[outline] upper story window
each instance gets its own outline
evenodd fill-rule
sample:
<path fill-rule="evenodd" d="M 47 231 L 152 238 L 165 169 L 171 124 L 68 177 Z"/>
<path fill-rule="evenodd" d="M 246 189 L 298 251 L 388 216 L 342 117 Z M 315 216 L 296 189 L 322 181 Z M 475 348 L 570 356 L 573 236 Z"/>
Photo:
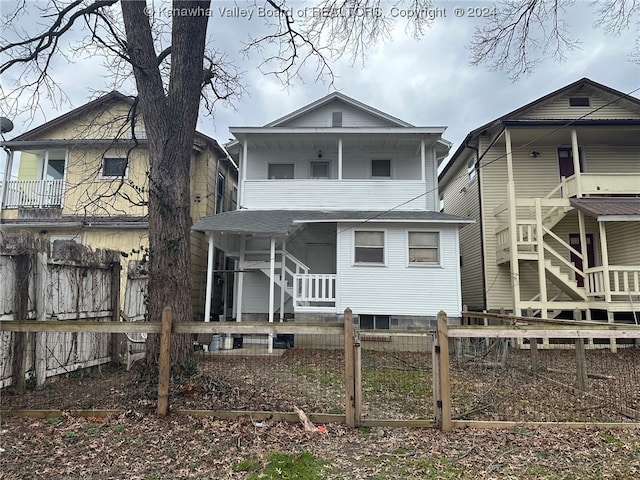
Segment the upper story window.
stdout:
<path fill-rule="evenodd" d="M 439 199 L 439 210 L 440 212 L 444 212 L 445 206 L 444 194 L 440 194 Z"/>
<path fill-rule="evenodd" d="M 330 162 L 326 161 L 314 161 L 310 163 L 310 177 L 314 179 L 330 179 Z"/>
<path fill-rule="evenodd" d="M 380 264 L 384 264 L 384 246 L 385 238 L 384 231 L 355 231 L 355 263 Z"/>
<path fill-rule="evenodd" d="M 225 190 L 225 177 L 222 172 L 218 172 L 216 187 L 216 202 L 215 209 L 216 213 L 221 213 L 223 210 Z"/>
<path fill-rule="evenodd" d="M 371 178 L 391 178 L 391 159 L 375 159 L 371 161 Z"/>
<path fill-rule="evenodd" d="M 439 232 L 413 232 L 408 232 L 408 241 L 409 263 L 411 265 L 439 265 L 440 261 L 439 256 Z"/>
<path fill-rule="evenodd" d="M 477 166 L 476 158 L 474 157 L 468 161 L 467 166 L 468 183 L 471 183 L 476 179 L 477 175 L 477 170 L 476 166 Z"/>
<path fill-rule="evenodd" d="M 333 112 L 332 113 L 332 127 L 342 127 L 343 123 L 342 112 L 340 111 L 335 111 Z"/>
<path fill-rule="evenodd" d="M 273 163 L 268 165 L 268 179 L 294 179 L 294 163 Z"/>
<path fill-rule="evenodd" d="M 590 105 L 590 98 L 588 97 L 570 97 L 569 100 L 569 105 L 572 107 L 589 107 Z"/>
<path fill-rule="evenodd" d="M 101 173 L 101 178 L 110 178 L 127 177 L 128 159 L 125 157 L 103 157 L 103 163 Z"/>

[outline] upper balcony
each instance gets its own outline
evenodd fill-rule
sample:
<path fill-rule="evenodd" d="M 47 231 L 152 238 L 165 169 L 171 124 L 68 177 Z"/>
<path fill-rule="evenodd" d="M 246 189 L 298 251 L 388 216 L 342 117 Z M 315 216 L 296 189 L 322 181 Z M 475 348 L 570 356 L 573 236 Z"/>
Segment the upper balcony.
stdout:
<path fill-rule="evenodd" d="M 640 194 L 640 173 L 635 174 L 629 173 L 583 173 L 577 175 L 573 175 L 563 180 L 560 186 L 563 198 L 569 198 L 579 196 L 614 195 L 636 195 Z"/>
<path fill-rule="evenodd" d="M 2 200 L 2 208 L 59 208 L 63 206 L 64 182 L 61 178 L 51 180 L 22 180 L 5 182 L 3 186 L 0 186 L 0 192 L 4 192 L 4 197 Z"/>
<path fill-rule="evenodd" d="M 425 187 L 425 182 L 418 180 L 332 180 L 293 179 L 289 180 L 245 180 L 243 184 L 243 207 L 254 209 L 333 209 L 356 210 L 385 210 L 395 208 L 403 210 L 434 210 L 431 206 L 433 192 L 429 192 Z"/>

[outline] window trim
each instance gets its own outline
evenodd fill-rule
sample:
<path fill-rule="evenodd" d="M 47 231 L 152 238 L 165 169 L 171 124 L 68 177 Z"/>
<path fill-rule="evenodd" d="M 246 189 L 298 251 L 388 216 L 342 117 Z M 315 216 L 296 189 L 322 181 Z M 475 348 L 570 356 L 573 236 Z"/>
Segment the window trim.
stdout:
<path fill-rule="evenodd" d="M 366 266 L 379 267 L 387 265 L 387 250 L 386 246 L 388 241 L 387 236 L 387 231 L 384 229 L 379 229 L 372 228 L 368 229 L 354 229 L 352 238 L 353 240 L 353 248 L 352 252 L 353 256 L 352 266 Z M 356 244 L 356 237 L 358 232 L 379 232 L 383 234 L 383 243 L 382 247 L 358 247 Z M 362 262 L 356 260 L 356 248 L 382 248 L 382 262 Z"/>
<path fill-rule="evenodd" d="M 388 179 L 392 179 L 393 177 L 393 162 L 391 158 L 372 158 L 370 161 L 370 178 L 373 179 L 381 179 L 383 180 Z M 374 162 L 378 162 L 380 161 L 384 161 L 389 162 L 389 176 L 382 176 L 374 175 L 373 172 L 373 164 Z"/>
<path fill-rule="evenodd" d="M 471 184 L 475 182 L 478 176 L 477 173 L 477 159 L 474 155 L 467 163 L 467 184 Z"/>
<path fill-rule="evenodd" d="M 102 163 L 100 171 L 100 179 L 127 179 L 128 177 L 130 163 L 129 159 L 125 156 L 102 156 Z M 124 173 L 122 176 L 118 175 L 104 175 L 107 160 L 126 160 L 126 165 Z"/>
<path fill-rule="evenodd" d="M 444 266 L 442 260 L 442 233 L 440 230 L 428 229 L 408 229 L 405 231 L 406 247 L 406 259 L 407 267 L 414 268 L 443 268 Z M 437 262 L 411 262 L 411 256 L 410 233 L 434 233 L 437 237 Z M 416 246 L 415 248 L 434 248 L 432 247 L 422 247 Z"/>
<path fill-rule="evenodd" d="M 267 179 L 269 180 L 291 180 L 295 179 L 295 163 L 293 162 L 271 162 L 267 164 Z M 288 178 L 271 178 L 270 173 L 269 175 L 269 170 L 272 165 L 290 165 L 292 168 L 292 176 L 290 179 Z"/>
<path fill-rule="evenodd" d="M 216 178 L 216 189 L 215 214 L 224 212 L 224 202 L 226 186 L 226 177 L 222 171 L 218 170 Z M 222 180 L 222 188 L 220 192 L 220 183 Z"/>

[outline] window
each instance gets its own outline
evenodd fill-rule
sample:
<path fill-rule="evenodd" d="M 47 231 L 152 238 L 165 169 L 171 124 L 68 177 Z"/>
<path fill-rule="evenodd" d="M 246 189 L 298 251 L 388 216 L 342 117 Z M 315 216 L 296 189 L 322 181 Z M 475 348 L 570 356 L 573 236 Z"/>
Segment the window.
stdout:
<path fill-rule="evenodd" d="M 342 112 L 338 111 L 334 111 L 336 112 L 332 112 L 332 127 L 342 127 Z"/>
<path fill-rule="evenodd" d="M 216 188 L 216 199 L 215 212 L 219 213 L 223 212 L 225 189 L 225 176 L 220 172 L 218 172 Z"/>
<path fill-rule="evenodd" d="M 237 185 L 233 185 L 231 197 L 233 210 L 234 208 L 235 210 L 237 206 L 238 194 L 238 189 Z"/>
<path fill-rule="evenodd" d="M 355 262 L 358 263 L 384 264 L 384 231 L 355 231 Z"/>
<path fill-rule="evenodd" d="M 365 330 L 389 330 L 390 326 L 390 315 L 372 315 L 360 314 L 359 317 L 360 329 Z"/>
<path fill-rule="evenodd" d="M 127 173 L 128 159 L 124 157 L 103 157 L 103 165 L 101 177 L 105 178 L 110 178 L 125 177 Z"/>
<path fill-rule="evenodd" d="M 442 193 L 439 197 L 439 210 L 440 212 L 444 212 L 445 206 L 445 202 L 443 194 Z"/>
<path fill-rule="evenodd" d="M 375 178 L 391 178 L 391 160 L 387 159 L 382 160 L 371 160 L 371 176 Z"/>
<path fill-rule="evenodd" d="M 570 97 L 569 100 L 569 105 L 572 107 L 589 107 L 590 105 L 590 101 L 589 97 Z"/>
<path fill-rule="evenodd" d="M 408 232 L 409 265 L 439 265 L 439 234 L 436 232 Z"/>
<path fill-rule="evenodd" d="M 268 179 L 294 179 L 294 163 L 275 163 L 268 165 Z"/>
<path fill-rule="evenodd" d="M 328 161 L 315 161 L 310 163 L 310 174 L 311 178 L 316 179 L 330 179 L 329 172 L 329 167 L 330 165 Z"/>
<path fill-rule="evenodd" d="M 472 183 L 475 179 L 477 175 L 477 171 L 476 166 L 477 165 L 476 158 L 474 157 L 468 161 L 467 165 L 468 183 Z"/>

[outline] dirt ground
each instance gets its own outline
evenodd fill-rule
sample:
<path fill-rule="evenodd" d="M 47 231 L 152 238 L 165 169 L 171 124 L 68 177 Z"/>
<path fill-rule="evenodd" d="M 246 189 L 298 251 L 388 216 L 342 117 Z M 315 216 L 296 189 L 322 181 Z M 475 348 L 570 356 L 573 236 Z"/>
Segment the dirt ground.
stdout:
<path fill-rule="evenodd" d="M 326 433 L 306 434 L 301 425 L 267 421 L 255 424 L 248 417 L 230 421 L 172 415 L 166 418 L 130 412 L 107 419 L 62 417 L 46 419 L 2 418 L 0 445 L 5 451 L 0 454 L 0 478 L 5 479 L 119 479 L 142 480 L 183 479 L 262 478 L 239 468 L 248 461 L 266 465 L 269 452 L 295 453 L 306 451 L 326 463 L 319 478 L 334 479 L 395 479 L 418 478 L 466 479 L 640 479 L 640 430 L 589 429 L 571 430 L 556 427 L 491 430 L 470 429 L 444 433 L 434 429 L 374 428 L 349 429 L 342 425 L 328 424 Z M 292 478 L 283 473 L 263 478 Z"/>
<path fill-rule="evenodd" d="M 121 408 L 127 412 L 107 418 L 78 418 L 64 414 L 47 420 L 6 416 L 0 419 L 0 479 L 124 479 L 293 478 L 284 471 L 278 476 L 268 476 L 265 470 L 272 452 L 299 454 L 307 451 L 323 464 L 321 479 L 400 479 L 405 478 L 490 479 L 623 479 L 640 478 L 640 428 L 631 426 L 640 407 L 640 351 L 632 349 L 613 355 L 605 351 L 588 352 L 588 371 L 601 377 L 589 379 L 590 395 L 577 394 L 574 388 L 575 355 L 570 351 L 540 352 L 542 373 L 531 375 L 528 352 L 509 352 L 508 368 L 486 367 L 496 359 L 483 354 L 482 361 L 470 364 L 452 357 L 453 416 L 473 420 L 627 422 L 626 429 L 610 427 L 570 429 L 546 426 L 535 429 L 520 426 L 495 430 L 464 429 L 445 434 L 433 428 L 352 428 L 330 423 L 325 434 L 306 434 L 301 425 L 267 420 L 259 423 L 248 416 L 233 420 L 188 417 L 175 413 L 164 419 L 147 412 L 155 409 L 157 385 L 144 376 L 141 363 L 130 372 L 113 365 L 74 373 L 18 396 L 7 389 L 0 392 L 2 410 Z M 294 404 L 309 413 L 344 413 L 343 358 L 341 352 L 292 350 L 271 358 L 199 358 L 198 371 L 189 379 L 171 383 L 171 404 L 174 412 L 182 409 L 292 411 Z M 384 352 L 363 352 L 363 402 L 365 419 L 433 419 L 431 354 Z M 257 465 L 257 470 L 248 471 L 242 466 Z"/>

